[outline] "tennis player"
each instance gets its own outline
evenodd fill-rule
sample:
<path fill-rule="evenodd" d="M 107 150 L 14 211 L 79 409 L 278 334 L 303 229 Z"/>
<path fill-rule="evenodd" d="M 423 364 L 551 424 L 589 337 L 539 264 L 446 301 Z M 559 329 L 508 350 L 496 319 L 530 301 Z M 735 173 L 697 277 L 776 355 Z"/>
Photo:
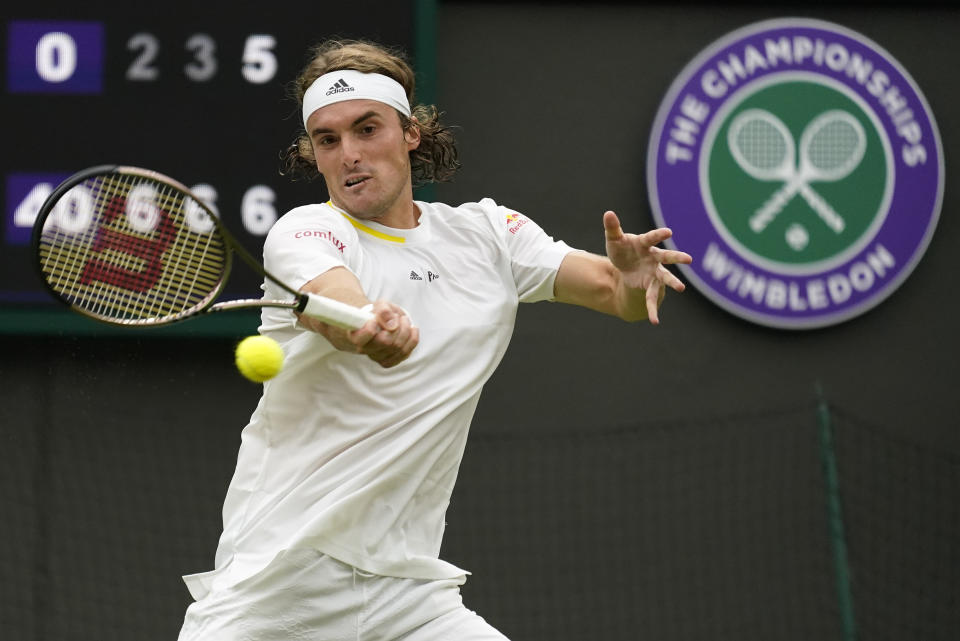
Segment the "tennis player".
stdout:
<path fill-rule="evenodd" d="M 614 212 L 604 213 L 607 257 L 575 250 L 547 235 L 532 219 L 487 199 L 458 206 L 413 201 L 414 182 L 448 180 L 458 167 L 455 141 L 434 110 L 414 103 L 414 75 L 401 54 L 367 42 L 325 42 L 296 81 L 305 130 L 293 148 L 289 163 L 323 176 L 330 200 L 290 210 L 271 230 L 264 244 L 265 267 L 284 282 L 373 311 L 375 320 L 352 332 L 277 308 L 264 308 L 260 331 L 279 340 L 287 356 L 281 375 L 265 384 L 261 400 L 243 434 L 237 464 L 223 507 L 224 528 L 211 572 L 184 577 L 195 602 L 187 610 L 180 641 L 309 640 L 503 641 L 504 636 L 461 603 L 460 588 L 469 573 L 439 558 L 445 515 L 481 389 L 501 360 L 513 330 L 518 303 L 551 300 L 584 306 L 631 321 L 658 321 L 658 306 L 667 287 L 680 291 L 685 287 L 663 265 L 690 262 L 690 255 L 655 247 L 671 235 L 665 228 L 638 235 L 624 233 Z M 266 298 L 283 297 L 285 293 L 266 281 Z"/>

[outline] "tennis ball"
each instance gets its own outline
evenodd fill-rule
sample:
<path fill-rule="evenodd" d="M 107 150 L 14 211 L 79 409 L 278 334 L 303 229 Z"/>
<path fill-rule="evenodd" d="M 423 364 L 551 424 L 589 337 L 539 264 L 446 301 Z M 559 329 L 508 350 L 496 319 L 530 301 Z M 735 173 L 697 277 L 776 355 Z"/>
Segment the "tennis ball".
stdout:
<path fill-rule="evenodd" d="M 270 379 L 277 375 L 282 368 L 284 360 L 284 351 L 274 339 L 264 336 L 257 335 L 245 338 L 237 346 L 235 352 L 235 360 L 237 368 L 243 376 L 252 381 L 260 383 Z"/>

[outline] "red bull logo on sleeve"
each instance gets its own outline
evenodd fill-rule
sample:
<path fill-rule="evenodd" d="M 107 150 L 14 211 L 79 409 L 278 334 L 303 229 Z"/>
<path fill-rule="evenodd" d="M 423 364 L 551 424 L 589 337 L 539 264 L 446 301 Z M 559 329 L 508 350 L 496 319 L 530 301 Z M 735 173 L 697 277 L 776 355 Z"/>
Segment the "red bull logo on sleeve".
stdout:
<path fill-rule="evenodd" d="M 508 226 L 508 231 L 512 234 L 516 234 L 522 226 L 528 223 L 529 219 L 525 216 L 516 212 L 508 212 L 506 216 L 506 222 Z"/>

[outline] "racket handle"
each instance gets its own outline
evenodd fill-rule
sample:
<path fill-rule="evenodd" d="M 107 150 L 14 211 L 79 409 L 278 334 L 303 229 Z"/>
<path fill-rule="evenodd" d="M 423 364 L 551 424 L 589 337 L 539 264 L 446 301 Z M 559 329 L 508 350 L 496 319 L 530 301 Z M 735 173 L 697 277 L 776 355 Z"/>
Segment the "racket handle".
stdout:
<path fill-rule="evenodd" d="M 359 328 L 374 317 L 370 312 L 330 298 L 306 292 L 306 303 L 301 312 L 326 323 L 352 330 Z"/>

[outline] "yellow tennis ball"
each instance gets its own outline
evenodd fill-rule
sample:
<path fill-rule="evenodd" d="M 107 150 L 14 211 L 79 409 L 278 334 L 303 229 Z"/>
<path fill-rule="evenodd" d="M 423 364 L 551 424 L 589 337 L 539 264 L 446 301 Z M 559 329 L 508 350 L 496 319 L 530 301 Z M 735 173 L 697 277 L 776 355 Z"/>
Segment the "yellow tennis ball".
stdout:
<path fill-rule="evenodd" d="M 270 379 L 277 375 L 282 368 L 284 360 L 284 351 L 274 339 L 258 335 L 245 338 L 237 346 L 235 352 L 235 360 L 237 368 L 243 376 L 252 381 L 260 383 Z"/>

